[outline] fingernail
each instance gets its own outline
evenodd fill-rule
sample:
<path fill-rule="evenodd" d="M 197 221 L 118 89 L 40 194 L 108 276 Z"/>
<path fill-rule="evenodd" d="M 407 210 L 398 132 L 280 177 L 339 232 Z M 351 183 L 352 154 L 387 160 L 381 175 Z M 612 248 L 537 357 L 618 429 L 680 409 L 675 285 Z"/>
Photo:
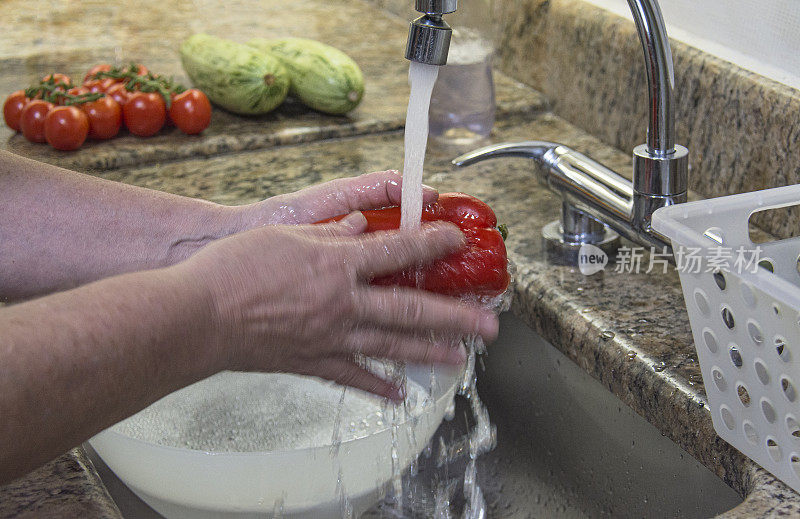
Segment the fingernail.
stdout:
<path fill-rule="evenodd" d="M 361 211 L 354 211 L 346 216 L 344 220 L 353 225 L 358 224 L 366 223 L 366 218 Z"/>
<path fill-rule="evenodd" d="M 486 340 L 489 341 L 493 341 L 497 337 L 499 330 L 499 319 L 492 313 L 486 312 L 482 312 L 482 315 L 478 322 L 478 334 Z"/>
<path fill-rule="evenodd" d="M 390 178 L 386 180 L 387 185 L 392 186 L 400 186 L 402 181 L 402 176 L 398 170 L 387 170 L 382 174 L 390 175 L 395 178 Z"/>
<path fill-rule="evenodd" d="M 406 389 L 402 386 L 396 387 L 396 386 L 389 390 L 388 396 L 390 400 L 397 402 L 403 401 L 406 396 Z"/>
<path fill-rule="evenodd" d="M 462 365 L 466 360 L 467 356 L 465 348 L 460 343 L 458 345 L 448 350 L 448 353 L 444 360 L 446 363 L 456 365 Z"/>
<path fill-rule="evenodd" d="M 368 223 L 365 216 L 359 211 L 356 211 L 349 214 L 337 224 L 347 228 L 346 233 L 360 233 L 367 229 Z"/>
<path fill-rule="evenodd" d="M 466 238 L 464 234 L 459 227 L 450 222 L 440 221 L 434 221 L 426 226 L 434 232 L 440 233 L 445 232 L 451 234 L 454 238 L 458 237 L 458 241 L 462 244 L 466 242 Z"/>

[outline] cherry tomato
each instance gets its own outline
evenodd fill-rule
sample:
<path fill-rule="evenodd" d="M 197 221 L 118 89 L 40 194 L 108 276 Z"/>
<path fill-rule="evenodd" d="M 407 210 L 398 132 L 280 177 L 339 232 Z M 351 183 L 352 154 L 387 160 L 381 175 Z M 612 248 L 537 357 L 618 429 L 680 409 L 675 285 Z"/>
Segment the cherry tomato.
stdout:
<path fill-rule="evenodd" d="M 169 114 L 171 119 L 177 127 L 187 134 L 197 134 L 201 132 L 209 126 L 211 117 L 211 106 L 209 101 L 205 94 L 199 90 L 195 89 L 189 89 L 173 98 Z"/>
<path fill-rule="evenodd" d="M 137 70 L 137 75 L 140 76 L 144 76 L 148 74 L 149 73 L 149 69 L 145 66 L 142 64 L 136 64 Z"/>
<path fill-rule="evenodd" d="M 52 79 L 56 84 L 60 83 L 64 83 L 70 87 L 72 86 L 72 81 L 70 77 L 64 74 L 60 73 L 55 73 L 44 76 L 41 80 L 42 82 L 46 82 Z M 64 88 L 59 86 L 58 88 L 62 90 L 67 90 Z"/>
<path fill-rule="evenodd" d="M 112 68 L 110 64 L 100 64 L 92 67 L 87 73 L 84 78 L 84 83 L 85 83 L 95 78 L 91 77 L 100 72 L 108 72 Z"/>
<path fill-rule="evenodd" d="M 85 94 L 90 93 L 89 89 L 83 86 L 78 86 L 72 88 L 67 91 L 68 94 L 75 95 L 81 95 Z"/>
<path fill-rule="evenodd" d="M 125 124 L 131 133 L 138 136 L 145 137 L 153 135 L 159 131 L 164 125 L 166 117 L 166 109 L 164 100 L 160 94 L 154 93 L 135 92 L 129 97 L 128 101 L 123 107 L 123 117 Z"/>
<path fill-rule="evenodd" d="M 112 98 L 121 106 L 125 105 L 131 92 L 126 89 L 124 83 L 117 83 L 113 85 L 104 93 L 108 96 Z"/>
<path fill-rule="evenodd" d="M 44 126 L 45 137 L 47 142 L 56 149 L 65 151 L 69 151 L 77 149 L 84 143 L 89 131 L 89 122 L 86 113 L 74 106 L 60 106 L 51 110 L 47 115 L 45 119 Z"/>
<path fill-rule="evenodd" d="M 45 119 L 48 114 L 54 107 L 52 103 L 41 100 L 31 100 L 21 112 L 20 124 L 20 128 L 24 136 L 31 142 L 45 142 Z"/>
<path fill-rule="evenodd" d="M 122 122 L 122 110 L 119 103 L 107 95 L 95 101 L 82 104 L 82 108 L 88 117 L 89 127 L 89 137 L 96 139 L 108 139 L 116 136 L 120 129 Z"/>
<path fill-rule="evenodd" d="M 12 129 L 16 131 L 20 131 L 20 121 L 21 113 L 30 100 L 25 95 L 24 90 L 20 90 L 9 95 L 4 104 L 3 109 L 3 114 L 6 124 Z"/>
<path fill-rule="evenodd" d="M 104 93 L 112 86 L 117 82 L 113 79 L 109 78 L 92 80 L 91 80 L 83 85 L 84 87 L 88 88 L 90 92 L 95 93 Z"/>
<path fill-rule="evenodd" d="M 66 94 L 75 95 L 79 95 L 89 93 L 89 91 L 86 87 L 80 86 L 70 88 L 70 89 L 66 91 Z M 65 104 L 67 100 L 66 95 L 62 95 L 56 94 L 56 98 L 55 100 L 56 104 L 61 105 Z"/>

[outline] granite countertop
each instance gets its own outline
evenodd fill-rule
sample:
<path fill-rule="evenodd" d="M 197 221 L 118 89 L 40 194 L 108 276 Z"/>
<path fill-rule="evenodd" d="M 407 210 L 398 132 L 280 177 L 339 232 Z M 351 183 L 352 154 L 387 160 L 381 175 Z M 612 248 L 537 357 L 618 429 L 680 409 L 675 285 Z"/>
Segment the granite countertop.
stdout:
<path fill-rule="evenodd" d="M 244 40 L 267 31 L 314 37 L 347 49 L 363 68 L 368 82 L 364 103 L 347 117 L 329 117 L 290 104 L 267 116 L 246 119 L 215 111 L 213 125 L 200 137 L 186 137 L 171 129 L 146 141 L 128 135 L 106 143 L 90 144 L 75 153 L 61 154 L 0 129 L 0 143 L 10 151 L 111 179 L 228 204 L 243 204 L 333 178 L 402 166 L 402 127 L 407 99 L 406 66 L 399 56 L 406 36 L 403 21 L 359 3 L 301 1 L 287 14 L 279 1 L 226 3 L 224 9 L 213 2 L 176 2 L 173 10 L 148 0 L 145 21 L 130 17 L 126 9 L 102 2 L 60 3 L 34 2 L 25 10 L 15 10 L 19 0 L 0 3 L 2 25 L 9 24 L 4 33 L 18 35 L 0 42 L 0 93 L 10 92 L 47 71 L 59 69 L 77 76 L 91 64 L 120 56 L 135 57 L 157 71 L 181 76 L 174 45 L 187 34 L 200 29 Z M 483 163 L 457 171 L 448 162 L 459 150 L 431 147 L 426 164 L 426 182 L 444 191 L 467 191 L 487 201 L 510 228 L 509 255 L 517 266 L 513 311 L 591 375 L 747 499 L 722 517 L 800 515 L 800 497 L 716 436 L 712 426 L 677 273 L 621 274 L 611 268 L 587 278 L 572 268 L 550 264 L 543 253 L 538 229 L 559 214 L 560 200 L 531 179 L 531 162 L 513 159 Z M 117 510 L 81 449 L 76 449 L 16 482 L 0 489 L 0 516 L 46 516 L 120 517 Z M 492 141 L 540 139 L 564 142 L 630 177 L 630 157 L 548 111 L 544 96 L 499 73 L 496 77 L 499 113 Z M 353 16 L 363 16 L 367 8 L 380 29 L 353 37 L 346 22 Z M 68 47 L 60 47 L 49 32 L 25 27 L 43 23 L 77 34 Z M 103 15 L 115 20 L 115 33 L 104 34 L 85 19 Z M 202 5 L 209 19 L 182 23 L 189 5 Z M 171 24 L 176 28 L 168 33 L 156 29 Z M 34 18 L 36 10 L 48 16 Z"/>

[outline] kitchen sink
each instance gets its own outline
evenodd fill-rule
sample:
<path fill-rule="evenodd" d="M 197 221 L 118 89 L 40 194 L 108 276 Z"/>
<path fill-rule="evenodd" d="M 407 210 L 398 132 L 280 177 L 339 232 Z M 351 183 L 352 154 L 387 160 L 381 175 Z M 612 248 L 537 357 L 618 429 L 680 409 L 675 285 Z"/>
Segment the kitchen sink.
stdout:
<path fill-rule="evenodd" d="M 742 500 L 735 491 L 614 396 L 610 392 L 532 330 L 519 318 L 509 313 L 502 316 L 500 336 L 477 366 L 479 392 L 497 429 L 497 448 L 477 458 L 477 478 L 486 503 L 485 518 L 563 517 L 710 517 L 737 506 Z M 445 489 L 455 517 L 464 508 L 463 476 L 468 460 L 465 446 L 458 447 L 472 420 L 468 402 L 458 396 L 454 418 L 441 424 L 431 445 L 415 467 L 415 477 L 406 476 L 405 514 L 412 517 L 432 517 L 436 509 L 432 486 Z M 146 518 L 160 517 L 121 483 L 87 445 L 99 473 L 125 517 Z M 385 502 L 365 513 L 364 518 L 397 517 Z M 445 462 L 440 455 L 441 437 L 451 453 Z"/>

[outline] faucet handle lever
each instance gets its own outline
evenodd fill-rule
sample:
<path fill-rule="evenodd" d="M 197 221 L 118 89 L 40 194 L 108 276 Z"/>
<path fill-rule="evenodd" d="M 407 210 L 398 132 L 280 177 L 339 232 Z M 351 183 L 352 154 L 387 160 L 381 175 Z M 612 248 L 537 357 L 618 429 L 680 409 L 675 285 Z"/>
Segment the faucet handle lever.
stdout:
<path fill-rule="evenodd" d="M 544 156 L 547 152 L 560 146 L 559 144 L 545 141 L 526 141 L 515 143 L 504 143 L 483 147 L 461 155 L 452 160 L 451 163 L 457 167 L 468 166 L 491 158 L 502 157 L 517 157 L 534 159 L 540 162 L 544 160 Z"/>
<path fill-rule="evenodd" d="M 600 163 L 564 145 L 545 141 L 526 141 L 514 143 L 506 143 L 487 146 L 462 155 L 452 160 L 454 166 L 468 166 L 488 159 L 500 157 L 518 157 L 532 159 L 544 167 L 534 169 L 536 176 L 552 191 L 559 193 L 571 210 L 575 209 L 596 220 L 601 221 L 622 235 L 638 243 L 654 245 L 661 249 L 669 242 L 649 229 L 645 230 L 630 224 L 635 213 L 634 206 L 635 190 L 631 182 Z M 562 224 L 568 223 L 569 218 L 562 218 Z M 562 215 L 569 216 L 569 211 L 565 210 Z"/>

